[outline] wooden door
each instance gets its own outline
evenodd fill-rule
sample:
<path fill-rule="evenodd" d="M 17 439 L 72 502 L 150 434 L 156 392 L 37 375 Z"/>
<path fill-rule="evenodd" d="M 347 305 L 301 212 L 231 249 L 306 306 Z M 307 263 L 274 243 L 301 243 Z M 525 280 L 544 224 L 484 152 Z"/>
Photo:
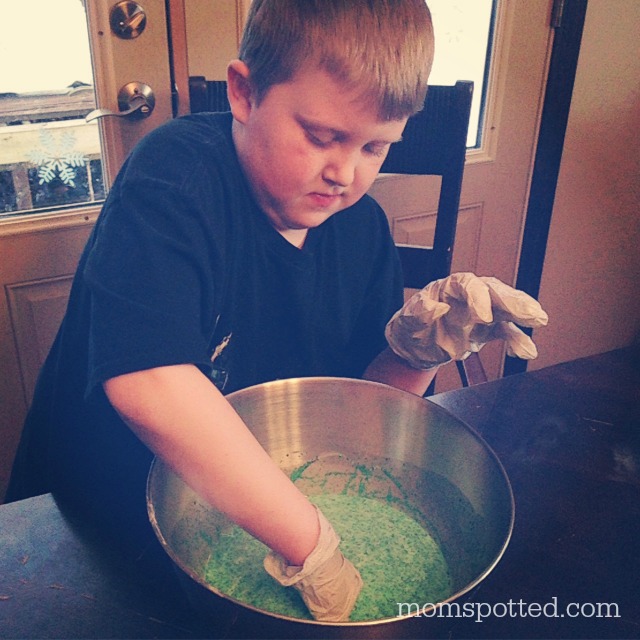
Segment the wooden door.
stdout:
<path fill-rule="evenodd" d="M 56 0 L 32 0 L 28 3 L 13 3 L 4 9 L 0 37 L 5 54 L 13 59 L 12 74 L 3 72 L 0 87 L 0 284 L 3 294 L 0 298 L 0 500 L 4 495 L 23 422 L 40 369 L 63 316 L 76 264 L 100 209 L 102 199 L 126 154 L 141 136 L 154 127 L 172 117 L 172 91 L 164 0 L 144 0 L 144 16 L 128 14 L 130 39 L 113 33 L 112 11 L 118 0 Z M 148 118 L 136 120 L 108 116 L 85 124 L 84 116 L 97 106 L 117 112 L 119 88 L 132 81 L 148 84 L 153 90 L 156 104 Z M 30 24 L 29 34 L 15 28 L 16 24 Z"/>

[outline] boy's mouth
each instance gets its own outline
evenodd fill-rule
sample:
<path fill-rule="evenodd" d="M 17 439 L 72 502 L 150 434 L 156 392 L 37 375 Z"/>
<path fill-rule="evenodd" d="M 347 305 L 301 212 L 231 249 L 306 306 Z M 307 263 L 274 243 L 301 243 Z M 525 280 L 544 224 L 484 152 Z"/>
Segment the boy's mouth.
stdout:
<path fill-rule="evenodd" d="M 327 208 L 336 205 L 342 198 L 342 194 L 314 192 L 313 192 L 309 194 L 310 199 L 318 206 L 322 208 Z"/>

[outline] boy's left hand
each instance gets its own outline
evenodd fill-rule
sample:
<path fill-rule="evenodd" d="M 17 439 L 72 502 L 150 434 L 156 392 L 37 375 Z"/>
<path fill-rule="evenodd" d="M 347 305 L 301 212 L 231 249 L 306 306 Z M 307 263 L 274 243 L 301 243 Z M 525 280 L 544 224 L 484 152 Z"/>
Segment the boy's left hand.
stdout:
<path fill-rule="evenodd" d="M 412 297 L 390 320 L 386 329 L 386 336 L 391 349 L 400 357 L 417 369 L 429 369 L 452 360 L 463 360 L 473 352 L 477 352 L 489 341 L 501 339 L 506 342 L 508 355 L 525 359 L 537 358 L 537 350 L 531 338 L 518 328 L 516 324 L 532 328 L 545 327 L 549 318 L 537 301 L 527 294 L 511 287 L 492 277 L 479 277 L 471 273 L 458 273 L 433 282 Z"/>

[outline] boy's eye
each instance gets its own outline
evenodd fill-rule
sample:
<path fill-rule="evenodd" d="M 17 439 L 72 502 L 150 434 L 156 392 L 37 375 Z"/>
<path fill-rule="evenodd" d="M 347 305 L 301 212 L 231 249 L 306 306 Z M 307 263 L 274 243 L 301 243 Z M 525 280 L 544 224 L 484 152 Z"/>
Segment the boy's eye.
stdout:
<path fill-rule="evenodd" d="M 380 157 L 384 155 L 388 149 L 390 145 L 386 143 L 373 143 L 367 144 L 364 148 L 365 152 L 371 155 L 376 157 Z"/>
<path fill-rule="evenodd" d="M 324 135 L 315 133 L 307 129 L 306 132 L 307 137 L 312 144 L 319 147 L 325 147 L 329 145 L 333 142 L 333 138 L 328 135 Z"/>
<path fill-rule="evenodd" d="M 333 144 L 342 142 L 342 137 L 334 132 L 303 125 L 305 135 L 311 144 L 322 149 L 326 148 Z M 390 147 L 390 143 L 379 141 L 374 141 L 364 145 L 362 149 L 365 154 L 375 157 L 380 157 L 384 156 Z"/>

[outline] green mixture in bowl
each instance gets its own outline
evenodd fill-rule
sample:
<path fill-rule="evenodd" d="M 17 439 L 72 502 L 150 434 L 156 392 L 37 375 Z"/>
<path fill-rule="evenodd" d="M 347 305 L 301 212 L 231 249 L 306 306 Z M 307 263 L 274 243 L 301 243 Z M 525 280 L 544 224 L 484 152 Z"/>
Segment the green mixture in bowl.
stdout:
<path fill-rule="evenodd" d="M 447 565 L 439 545 L 419 519 L 397 494 L 397 488 L 383 492 L 371 473 L 362 466 L 355 471 L 341 479 L 337 493 L 335 479 L 339 474 L 332 470 L 328 484 L 326 473 L 315 489 L 321 486 L 323 493 L 311 493 L 310 498 L 323 512 L 342 539 L 341 549 L 361 573 L 364 585 L 349 621 L 367 621 L 395 617 L 399 610 L 398 603 L 437 603 L 452 595 L 452 584 Z M 243 603 L 274 614 L 303 619 L 312 619 L 296 590 L 280 586 L 264 570 L 263 561 L 268 548 L 236 525 L 221 533 L 211 550 L 211 555 L 205 570 L 205 580 L 224 594 Z M 309 473 L 309 463 L 292 473 L 293 480 L 307 479 L 307 489 L 320 476 Z"/>

